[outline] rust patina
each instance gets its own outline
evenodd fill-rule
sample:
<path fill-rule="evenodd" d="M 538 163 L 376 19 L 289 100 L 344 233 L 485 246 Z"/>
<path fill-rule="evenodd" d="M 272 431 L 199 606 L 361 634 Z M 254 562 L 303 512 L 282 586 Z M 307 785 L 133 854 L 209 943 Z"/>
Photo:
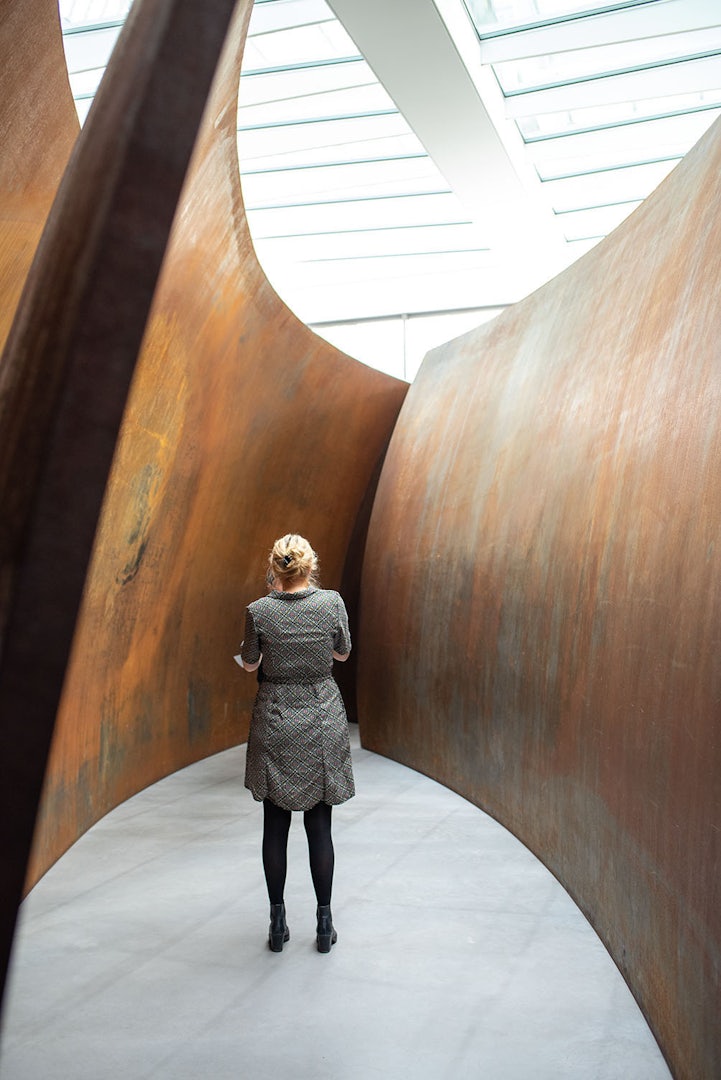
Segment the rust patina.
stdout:
<path fill-rule="evenodd" d="M 231 661 L 242 634 L 244 605 L 263 590 L 266 552 L 277 535 L 293 529 L 306 533 L 321 553 L 324 583 L 339 585 L 346 562 L 357 563 L 363 543 L 362 511 L 407 386 L 342 355 L 299 323 L 271 289 L 255 258 L 242 207 L 236 143 L 237 93 L 242 49 L 251 2 L 224 0 L 136 0 L 61 185 L 5 347 L 0 392 L 0 492 L 3 508 L 2 565 L 9 588 L 3 607 L 5 636 L 0 673 L 0 731 L 4 885 L 2 938 L 6 956 L 24 877 L 29 885 L 92 823 L 123 799 L 170 771 L 245 739 L 254 685 Z M 44 772 L 45 780 L 29 871 L 27 857 Z M 63 63 L 55 25 L 54 64 Z"/>
<path fill-rule="evenodd" d="M 665 182 L 615 233 L 568 271 L 485 327 L 430 353 L 409 393 L 391 442 L 373 509 L 362 586 L 359 692 L 363 744 L 435 777 L 491 812 L 541 857 L 569 890 L 601 935 L 649 1019 L 676 1076 L 691 1080 L 721 1077 L 720 973 L 721 913 L 721 572 L 721 128 L 717 125 Z"/>

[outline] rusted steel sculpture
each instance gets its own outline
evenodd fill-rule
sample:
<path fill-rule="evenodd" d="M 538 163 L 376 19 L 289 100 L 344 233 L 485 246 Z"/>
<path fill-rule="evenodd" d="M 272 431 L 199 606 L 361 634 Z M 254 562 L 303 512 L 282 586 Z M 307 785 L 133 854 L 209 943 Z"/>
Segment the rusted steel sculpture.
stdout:
<path fill-rule="evenodd" d="M 607 945 L 645 1012 L 677 1078 L 713 1080 L 721 1075 L 721 327 L 721 128 L 718 124 L 656 192 L 615 233 L 568 271 L 488 325 L 429 354 L 401 412 L 384 466 L 372 514 L 362 585 L 359 685 L 360 728 L 365 745 L 431 775 L 491 812 L 538 854 L 574 896 Z"/>
<path fill-rule="evenodd" d="M 719 1002 L 721 786 L 719 782 L 721 445 L 720 278 L 721 132 L 717 127 L 618 232 L 569 271 L 491 324 L 429 355 L 401 413 L 375 502 L 363 581 L 359 695 L 364 743 L 444 781 L 498 817 L 544 859 L 589 915 L 637 996 L 678 1078 L 705 1080 L 721 1076 Z M 5 634 L 0 665 L 0 809 L 3 822 L 1 940 L 7 957 L 57 702 L 65 681 L 28 880 L 32 881 L 99 815 L 158 776 L 245 738 L 253 690 L 228 659 L 242 631 L 242 605 L 259 591 L 265 548 L 287 528 L 306 532 L 322 553 L 326 583 L 353 582 L 376 472 L 406 387 L 341 356 L 299 324 L 274 294 L 255 260 L 242 209 L 235 146 L 236 91 L 249 0 L 239 2 L 202 123 L 200 117 L 231 12 L 232 0 L 138 0 L 69 167 L 10 331 L 0 367 L 0 559 L 7 590 L 0 607 Z M 34 165 L 43 192 L 27 202 L 28 238 L 0 225 L 5 334 L 73 131 L 70 126 Z M 13 20 L 35 13 L 45 86 L 65 87 L 56 14 L 49 0 L 7 7 Z M 0 169 L 0 200 L 22 222 L 23 193 L 37 190 L 22 172 L 24 132 L 12 144 L 13 171 Z M 200 134 L 169 244 L 170 224 L 199 124 Z M 83 583 L 85 592 L 66 679 L 65 668 Z M 0 84 L 18 82 L 18 67 L 0 66 Z M 86 568 L 102 497 L 103 508 L 87 578 Z"/>
<path fill-rule="evenodd" d="M 5 341 L 44 224 L 79 129 L 66 71 L 56 0 L 38 0 L 30 4 L 22 0 L 3 0 L 0 22 L 0 136 L 0 352 Z"/>
<path fill-rule="evenodd" d="M 232 0 L 214 3 L 204 10 L 205 29 L 201 35 L 191 2 L 140 4 L 129 21 L 124 45 L 66 173 L 25 286 L 0 366 L 0 503 L 2 510 L 0 569 L 5 587 L 0 615 L 3 641 L 0 669 L 0 801 L 3 837 L 2 945 L 6 956 L 51 734 L 96 522 L 128 387 L 176 203 L 232 7 Z M 176 100 L 163 59 L 192 46 L 197 61 Z"/>
<path fill-rule="evenodd" d="M 236 146 L 236 108 L 241 52 L 251 0 L 239 2 L 210 98 L 207 93 L 234 6 L 232 0 L 137 0 L 64 178 L 5 350 L 0 388 L 0 493 L 4 510 L 2 560 L 12 582 L 0 672 L 0 795 L 4 823 L 2 945 L 9 945 L 48 747 L 83 584 L 84 595 L 49 761 L 28 881 L 32 882 L 84 829 L 118 802 L 173 769 L 245 739 L 254 686 L 231 661 L 243 630 L 243 606 L 263 588 L 265 552 L 276 535 L 295 528 L 306 532 L 321 551 L 325 582 L 338 584 L 359 513 L 407 387 L 342 355 L 299 323 L 272 291 L 255 258 L 243 214 Z M 206 100 L 205 113 L 169 243 L 170 226 Z M 102 498 L 103 508 L 87 578 L 86 569 Z M 152 300 L 153 306 L 136 369 L 135 362 Z"/>

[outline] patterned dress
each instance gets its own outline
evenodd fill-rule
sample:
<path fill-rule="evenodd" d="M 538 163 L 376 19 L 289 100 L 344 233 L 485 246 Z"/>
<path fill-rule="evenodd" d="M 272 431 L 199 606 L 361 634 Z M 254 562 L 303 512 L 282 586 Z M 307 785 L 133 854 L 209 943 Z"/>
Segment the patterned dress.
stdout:
<path fill-rule="evenodd" d="M 297 592 L 274 592 L 251 603 L 246 610 L 245 637 L 240 651 L 244 661 L 255 664 L 262 652 L 260 682 L 253 711 L 247 750 L 245 783 L 257 801 L 267 798 L 286 810 L 308 810 L 321 801 L 334 806 L 355 795 L 347 720 L 340 692 L 332 674 L 333 652 L 349 653 L 351 646 L 346 609 L 338 592 L 311 587 Z"/>

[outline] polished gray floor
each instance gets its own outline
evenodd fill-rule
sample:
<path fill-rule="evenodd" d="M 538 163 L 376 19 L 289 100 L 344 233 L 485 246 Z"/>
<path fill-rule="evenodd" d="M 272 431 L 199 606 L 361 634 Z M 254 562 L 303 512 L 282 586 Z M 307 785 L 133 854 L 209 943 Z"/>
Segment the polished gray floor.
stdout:
<path fill-rule="evenodd" d="M 336 874 L 333 909 L 340 940 L 329 955 L 318 954 L 314 944 L 314 904 L 300 814 L 293 817 L 286 898 L 292 939 L 280 955 L 266 949 L 267 909 L 259 856 L 261 810 L 242 786 L 244 748 L 233 749 L 177 773 L 125 803 L 90 830 L 35 888 L 24 904 L 5 1011 L 0 1076 L 4 1080 L 239 1080 L 364 1080 L 407 1077 L 418 1080 L 667 1080 L 670 1075 L 644 1019 L 604 948 L 559 884 L 523 846 L 477 808 L 426 778 L 360 748 L 353 738 L 358 797 L 335 810 Z"/>

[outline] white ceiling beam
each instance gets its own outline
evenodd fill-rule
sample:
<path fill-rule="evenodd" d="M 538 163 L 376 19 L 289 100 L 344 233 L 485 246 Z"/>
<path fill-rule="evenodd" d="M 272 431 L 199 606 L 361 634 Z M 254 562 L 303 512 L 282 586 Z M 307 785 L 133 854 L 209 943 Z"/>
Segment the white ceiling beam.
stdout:
<path fill-rule="evenodd" d="M 481 97 L 433 0 L 329 0 L 329 4 L 472 218 L 487 233 L 490 243 L 511 260 L 523 252 L 525 260 L 534 261 L 531 252 L 537 252 L 539 281 L 567 261 L 561 232 L 547 204 L 540 197 L 540 183 L 530 172 L 522 178 Z"/>

